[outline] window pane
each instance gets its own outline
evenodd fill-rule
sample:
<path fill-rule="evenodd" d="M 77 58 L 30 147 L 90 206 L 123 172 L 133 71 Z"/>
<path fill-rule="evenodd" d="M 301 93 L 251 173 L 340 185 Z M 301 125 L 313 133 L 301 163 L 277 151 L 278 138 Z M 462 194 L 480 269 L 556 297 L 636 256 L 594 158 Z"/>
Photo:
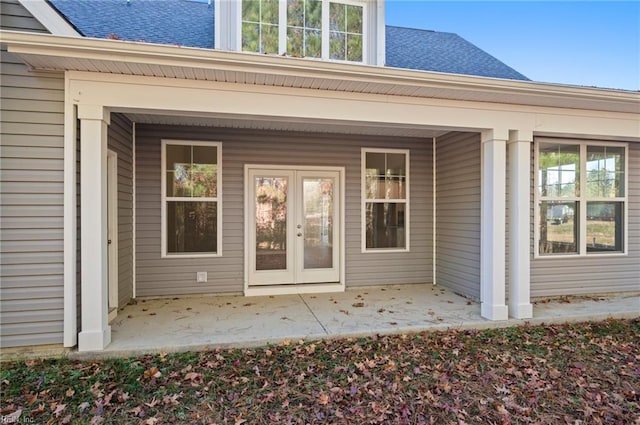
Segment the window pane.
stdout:
<path fill-rule="evenodd" d="M 623 222 L 623 202 L 587 202 L 587 252 L 623 252 Z"/>
<path fill-rule="evenodd" d="M 540 196 L 559 197 L 574 197 L 579 195 L 580 145 L 552 144 L 540 144 L 539 150 L 538 167 L 538 188 Z"/>
<path fill-rule="evenodd" d="M 262 43 L 263 43 L 261 52 L 271 54 L 277 54 L 279 50 L 279 31 L 277 25 L 262 25 Z"/>
<path fill-rule="evenodd" d="M 305 5 L 305 26 L 309 28 L 316 29 L 320 30 L 322 23 L 322 0 L 306 0 Z"/>
<path fill-rule="evenodd" d="M 346 60 L 350 61 L 354 61 L 361 62 L 363 59 L 362 35 L 347 34 L 347 49 Z"/>
<path fill-rule="evenodd" d="M 346 34 L 338 32 L 332 31 L 330 34 L 330 58 L 337 60 L 345 60 L 345 56 L 346 46 L 345 47 Z"/>
<path fill-rule="evenodd" d="M 549 254 L 578 253 L 578 232 L 578 202 L 570 202 L 543 201 L 540 204 L 540 229 L 539 250 L 540 254 Z"/>
<path fill-rule="evenodd" d="M 308 57 L 321 58 L 322 41 L 321 36 L 321 31 L 317 30 L 305 30 L 305 44 L 306 42 L 305 51 L 305 56 Z"/>
<path fill-rule="evenodd" d="M 298 28 L 288 28 L 287 33 L 287 54 L 294 57 L 304 57 L 304 40 L 303 42 L 304 33 L 302 29 Z"/>
<path fill-rule="evenodd" d="M 331 2 L 330 5 L 330 10 L 329 29 L 332 31 L 345 31 L 346 27 L 345 5 Z"/>
<path fill-rule="evenodd" d="M 260 0 L 243 0 L 242 7 L 242 21 L 260 22 Z"/>
<path fill-rule="evenodd" d="M 260 25 L 256 24 L 243 22 L 242 27 L 242 50 L 249 52 L 260 52 Z"/>
<path fill-rule="evenodd" d="M 279 0 L 262 0 L 261 17 L 261 22 L 269 24 L 278 25 L 279 21 Z"/>
<path fill-rule="evenodd" d="M 175 164 L 174 167 L 175 167 L 174 171 L 168 171 L 166 181 L 167 186 L 166 189 L 166 197 L 191 197 L 191 166 L 188 164 Z"/>
<path fill-rule="evenodd" d="M 167 253 L 213 253 L 217 252 L 217 202 L 195 202 L 169 201 L 167 204 Z"/>
<path fill-rule="evenodd" d="M 366 248 L 406 248 L 405 209 L 406 204 L 387 203 L 366 203 Z"/>
<path fill-rule="evenodd" d="M 362 34 L 363 30 L 363 26 L 362 24 L 363 18 L 362 7 L 358 6 L 350 5 L 346 5 L 346 31 L 351 33 Z"/>
<path fill-rule="evenodd" d="M 290 26 L 295 26 L 300 27 L 304 26 L 305 19 L 304 12 L 305 4 L 304 0 L 288 0 L 287 5 L 287 24 Z"/>
<path fill-rule="evenodd" d="M 592 197 L 602 197 L 606 198 L 617 197 L 625 197 L 625 191 L 624 185 L 625 175 L 625 167 L 624 148 L 620 147 L 587 146 L 587 161 L 586 165 L 587 175 L 587 196 Z"/>

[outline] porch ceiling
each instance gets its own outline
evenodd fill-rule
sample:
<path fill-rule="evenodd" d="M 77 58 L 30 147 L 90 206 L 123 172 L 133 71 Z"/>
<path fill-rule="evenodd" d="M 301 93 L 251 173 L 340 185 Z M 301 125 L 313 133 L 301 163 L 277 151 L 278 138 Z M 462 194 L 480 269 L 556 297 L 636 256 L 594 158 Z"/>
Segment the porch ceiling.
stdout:
<path fill-rule="evenodd" d="M 627 91 L 570 86 L 419 71 L 262 55 L 112 40 L 56 36 L 40 34 L 0 31 L 9 51 L 20 56 L 32 69 L 54 71 L 82 71 L 179 79 L 213 81 L 243 84 L 424 98 L 432 98 L 517 105 L 554 107 L 603 111 L 640 113 L 640 93 Z"/>

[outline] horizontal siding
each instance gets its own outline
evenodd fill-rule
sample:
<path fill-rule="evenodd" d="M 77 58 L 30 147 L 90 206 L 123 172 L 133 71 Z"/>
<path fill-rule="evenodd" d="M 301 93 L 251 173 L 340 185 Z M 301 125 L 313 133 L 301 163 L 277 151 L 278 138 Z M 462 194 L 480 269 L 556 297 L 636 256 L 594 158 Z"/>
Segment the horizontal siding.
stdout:
<path fill-rule="evenodd" d="M 422 283 L 431 281 L 431 216 L 430 141 L 415 139 L 392 139 L 336 136 L 326 137 L 301 133 L 281 134 L 208 128 L 180 127 L 165 127 L 138 125 L 136 129 L 136 280 L 137 296 L 163 296 L 185 294 L 239 292 L 243 290 L 244 266 L 244 164 L 265 164 L 324 166 L 345 166 L 346 206 L 345 212 L 346 282 L 348 286 L 406 283 Z M 223 141 L 223 257 L 203 259 L 161 259 L 160 206 L 160 138 Z M 411 150 L 411 253 L 361 254 L 360 203 L 360 165 L 361 147 L 407 148 Z M 196 271 L 208 271 L 209 283 L 195 284 Z"/>
<path fill-rule="evenodd" d="M 108 131 L 108 148 L 117 154 L 118 166 L 118 284 L 118 303 L 119 307 L 126 305 L 133 296 L 133 185 L 133 177 L 132 154 L 133 145 L 132 124 L 127 118 L 119 114 L 112 114 L 111 121 Z"/>
<path fill-rule="evenodd" d="M 628 248 L 626 256 L 617 255 L 609 257 L 603 256 L 598 257 L 548 258 L 542 258 L 534 259 L 533 213 L 534 209 L 533 195 L 534 191 L 532 177 L 531 228 L 531 245 L 532 249 L 531 268 L 531 293 L 533 297 L 606 293 L 632 291 L 640 291 L 640 143 L 629 143 L 628 196 Z M 534 169 L 532 155 L 532 171 Z"/>
<path fill-rule="evenodd" d="M 62 343 L 63 320 L 63 123 L 64 78 L 62 74 L 29 72 L 17 57 L 7 52 L 3 47 L 0 53 L 2 59 L 0 97 L 1 134 L 0 165 L 0 347 Z M 45 32 L 44 28 L 16 1 L 1 1 L 0 23 L 3 29 Z"/>
<path fill-rule="evenodd" d="M 23 31 L 33 32 L 48 33 L 45 27 L 36 19 L 20 4 L 18 0 L 0 0 L 0 28 L 4 30 Z"/>
<path fill-rule="evenodd" d="M 481 155 L 479 133 L 450 133 L 436 139 L 436 283 L 453 291 L 476 298 L 480 298 L 480 185 Z"/>

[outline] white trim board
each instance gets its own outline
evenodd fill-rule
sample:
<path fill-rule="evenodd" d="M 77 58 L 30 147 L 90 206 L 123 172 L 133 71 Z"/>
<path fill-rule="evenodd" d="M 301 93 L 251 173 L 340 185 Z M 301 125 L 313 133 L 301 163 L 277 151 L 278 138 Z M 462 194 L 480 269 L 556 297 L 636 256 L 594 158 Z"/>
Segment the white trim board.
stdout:
<path fill-rule="evenodd" d="M 64 36 L 77 37 L 82 37 L 82 35 L 68 22 L 45 0 L 19 0 L 19 3 L 29 11 L 51 34 Z"/>

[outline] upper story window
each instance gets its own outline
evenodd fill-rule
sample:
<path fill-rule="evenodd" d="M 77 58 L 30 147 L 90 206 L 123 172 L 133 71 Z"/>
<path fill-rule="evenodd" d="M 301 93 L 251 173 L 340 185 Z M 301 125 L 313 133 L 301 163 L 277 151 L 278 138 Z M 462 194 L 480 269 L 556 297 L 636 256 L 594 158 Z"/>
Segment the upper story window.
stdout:
<path fill-rule="evenodd" d="M 242 0 L 241 17 L 241 51 L 271 54 L 284 54 L 295 57 L 305 57 L 358 62 L 364 62 L 366 57 L 365 38 L 366 15 L 367 11 L 366 2 L 361 0 L 344 0 L 340 1 L 322 0 Z"/>
<path fill-rule="evenodd" d="M 537 221 L 536 234 L 539 256 L 568 255 L 587 255 L 625 252 L 626 228 L 627 191 L 626 187 L 627 147 L 623 144 L 595 142 L 563 141 L 545 138 L 537 143 L 536 201 L 537 205 L 536 213 Z"/>

